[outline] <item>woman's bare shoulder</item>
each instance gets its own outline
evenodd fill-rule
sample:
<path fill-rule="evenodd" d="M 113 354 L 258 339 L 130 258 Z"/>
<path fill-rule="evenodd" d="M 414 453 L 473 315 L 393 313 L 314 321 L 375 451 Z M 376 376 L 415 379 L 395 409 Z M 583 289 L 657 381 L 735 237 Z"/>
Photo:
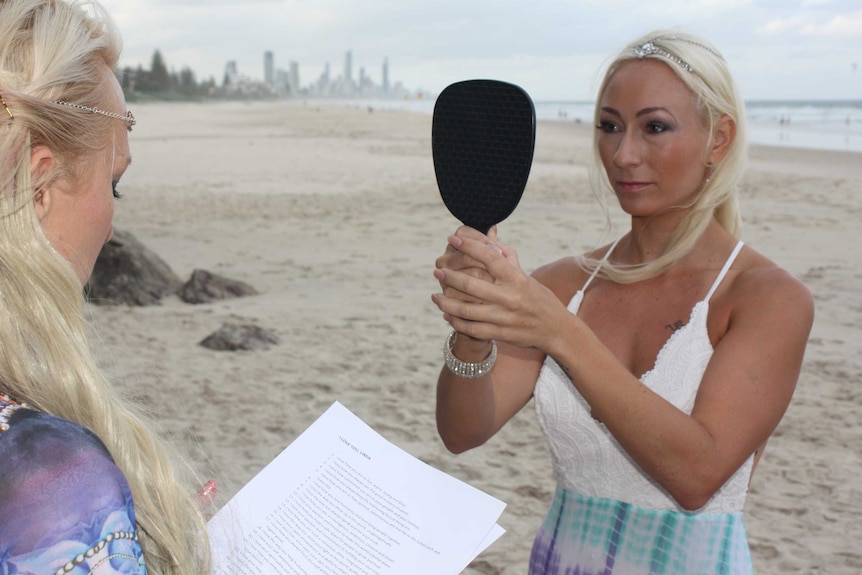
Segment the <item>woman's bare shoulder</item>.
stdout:
<path fill-rule="evenodd" d="M 814 307 L 812 294 L 802 281 L 767 257 L 750 247 L 741 255 L 739 263 L 740 268 L 733 280 L 728 294 L 732 300 L 734 309 L 750 312 L 756 316 L 771 313 L 792 313 L 798 316 L 813 318 Z"/>
<path fill-rule="evenodd" d="M 593 271 L 585 268 L 580 257 L 574 256 L 567 256 L 546 264 L 536 269 L 531 275 L 541 283 L 550 289 L 563 301 L 568 303 L 577 291 L 582 288 Z M 600 259 L 608 248 L 601 248 L 583 255 L 588 259 Z"/>

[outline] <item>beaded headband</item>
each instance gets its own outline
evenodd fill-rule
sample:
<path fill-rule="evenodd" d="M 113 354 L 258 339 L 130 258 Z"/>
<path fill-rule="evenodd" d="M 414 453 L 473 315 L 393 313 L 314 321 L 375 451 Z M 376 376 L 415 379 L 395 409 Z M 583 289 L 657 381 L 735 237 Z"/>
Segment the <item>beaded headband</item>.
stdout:
<path fill-rule="evenodd" d="M 128 132 L 131 132 L 133 127 L 137 122 L 131 111 L 127 112 L 126 116 L 97 108 L 61 101 L 50 100 L 50 103 L 88 112 L 101 115 L 112 118 L 123 120 L 126 124 Z M 2 95 L 0 93 L 0 103 L 5 109 L 10 119 L 14 120 L 14 115 Z"/>
<path fill-rule="evenodd" d="M 689 39 L 672 36 L 658 36 L 642 44 L 636 46 L 632 49 L 638 59 L 657 54 L 676 63 L 682 68 L 691 73 L 695 71 L 688 63 L 655 44 L 655 41 L 668 40 L 685 42 L 699 47 L 709 52 L 718 58 L 723 60 L 722 56 L 713 49 L 706 45 Z"/>
<path fill-rule="evenodd" d="M 128 111 L 126 115 L 123 115 L 100 109 L 95 107 L 90 107 L 78 104 L 62 101 L 50 100 L 51 103 L 96 114 L 102 115 L 108 117 L 123 120 L 126 124 L 128 132 L 131 132 L 133 127 L 136 123 L 134 116 L 131 111 Z"/>

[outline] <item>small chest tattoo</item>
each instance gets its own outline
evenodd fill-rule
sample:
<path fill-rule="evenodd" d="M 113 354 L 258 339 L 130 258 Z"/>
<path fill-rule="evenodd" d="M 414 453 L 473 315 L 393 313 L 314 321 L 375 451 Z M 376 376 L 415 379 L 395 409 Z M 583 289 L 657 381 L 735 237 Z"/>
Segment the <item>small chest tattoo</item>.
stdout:
<path fill-rule="evenodd" d="M 671 324 L 666 324 L 665 329 L 673 332 L 677 331 L 683 327 L 685 325 L 683 321 L 679 320 Z"/>

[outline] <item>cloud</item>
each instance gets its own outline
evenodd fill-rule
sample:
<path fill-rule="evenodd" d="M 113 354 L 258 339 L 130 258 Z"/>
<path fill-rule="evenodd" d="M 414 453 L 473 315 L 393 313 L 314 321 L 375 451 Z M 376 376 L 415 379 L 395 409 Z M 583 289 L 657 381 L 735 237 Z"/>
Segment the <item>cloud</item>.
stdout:
<path fill-rule="evenodd" d="M 796 16 L 788 18 L 772 20 L 759 30 L 767 35 L 793 34 L 813 38 L 862 38 L 862 10 L 852 13 L 835 15 L 825 20 L 819 18 L 815 15 Z"/>
<path fill-rule="evenodd" d="M 847 38 L 858 37 L 862 38 L 862 10 L 855 13 L 835 16 L 828 21 L 822 24 L 814 23 L 809 23 L 802 28 L 802 33 L 807 36 L 821 36 L 833 38 Z"/>
<path fill-rule="evenodd" d="M 806 22 L 804 18 L 800 17 L 793 17 L 781 19 L 773 20 L 762 26 L 761 31 L 762 32 L 768 35 L 774 35 L 797 30 L 804 26 Z"/>

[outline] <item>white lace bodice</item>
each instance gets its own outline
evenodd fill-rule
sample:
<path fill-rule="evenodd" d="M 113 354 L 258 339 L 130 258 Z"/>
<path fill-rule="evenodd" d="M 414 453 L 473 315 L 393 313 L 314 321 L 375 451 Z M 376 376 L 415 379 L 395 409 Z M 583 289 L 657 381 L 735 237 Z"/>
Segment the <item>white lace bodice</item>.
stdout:
<path fill-rule="evenodd" d="M 539 423 L 549 442 L 556 480 L 561 487 L 589 496 L 615 499 L 652 509 L 681 509 L 671 496 L 632 460 L 606 428 L 592 417 L 589 406 L 556 363 L 548 357 L 541 371 L 534 390 L 535 405 Z M 741 241 L 705 298 L 694 306 L 688 323 L 674 333 L 659 352 L 654 367 L 640 378 L 644 384 L 684 412 L 691 413 L 699 386 L 713 351 L 707 329 L 709 300 L 741 247 Z M 743 509 L 753 462 L 753 454 L 745 462 L 700 511 L 710 513 L 733 513 Z M 568 306 L 570 312 L 576 315 L 583 299 L 582 290 L 575 294 Z"/>

